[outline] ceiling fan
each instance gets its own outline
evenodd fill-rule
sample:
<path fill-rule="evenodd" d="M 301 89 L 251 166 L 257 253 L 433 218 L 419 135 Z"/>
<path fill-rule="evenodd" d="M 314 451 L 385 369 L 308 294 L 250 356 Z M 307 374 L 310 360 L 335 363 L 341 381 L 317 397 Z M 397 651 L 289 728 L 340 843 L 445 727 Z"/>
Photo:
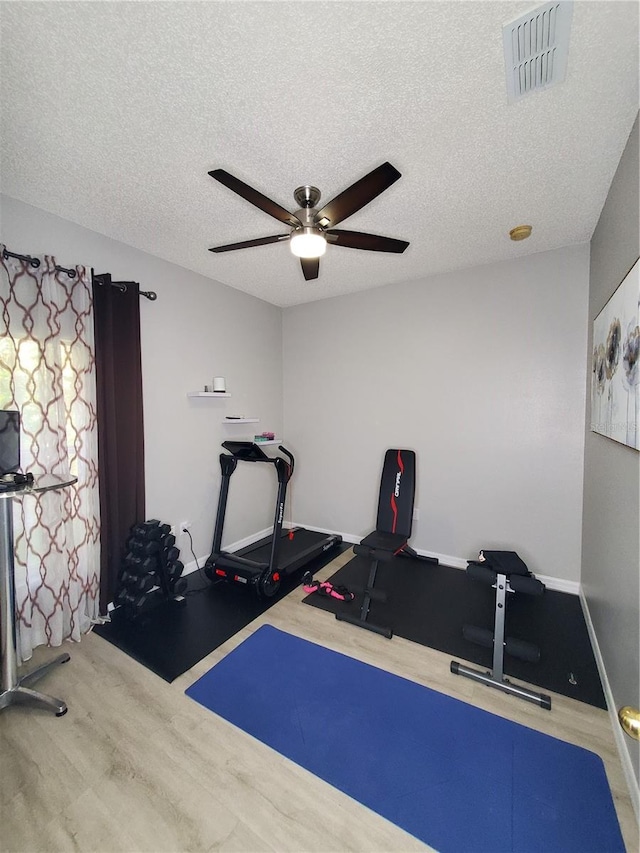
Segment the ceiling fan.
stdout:
<path fill-rule="evenodd" d="M 402 176 L 390 163 L 385 162 L 356 182 L 319 209 L 317 207 L 321 194 L 316 187 L 305 185 L 294 190 L 294 198 L 300 209 L 292 213 L 223 169 L 210 170 L 209 175 L 252 204 L 290 227 L 290 233 L 275 235 L 215 247 L 208 250 L 217 253 L 280 242 L 289 241 L 292 253 L 300 258 L 302 270 L 306 280 L 317 279 L 319 271 L 319 259 L 325 252 L 327 243 L 340 246 L 371 251 L 402 253 L 410 243 L 405 241 L 361 232 L 338 229 L 334 226 L 364 207 Z"/>

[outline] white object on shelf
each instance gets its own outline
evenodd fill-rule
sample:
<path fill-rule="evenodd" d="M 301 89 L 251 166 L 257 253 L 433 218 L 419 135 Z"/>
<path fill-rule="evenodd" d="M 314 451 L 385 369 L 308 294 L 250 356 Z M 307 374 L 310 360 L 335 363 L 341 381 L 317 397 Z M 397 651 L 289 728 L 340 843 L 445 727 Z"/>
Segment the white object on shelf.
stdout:
<path fill-rule="evenodd" d="M 187 397 L 194 397 L 217 398 L 226 398 L 231 397 L 231 393 L 206 392 L 202 392 L 195 391 L 191 392 L 187 392 Z"/>
<path fill-rule="evenodd" d="M 259 441 L 254 439 L 254 443 L 258 445 L 258 446 L 267 445 L 278 445 L 282 443 L 282 439 L 275 439 L 271 440 Z"/>
<path fill-rule="evenodd" d="M 254 423 L 258 423 L 260 419 L 254 418 L 226 418 L 222 423 L 229 424 L 235 424 Z"/>

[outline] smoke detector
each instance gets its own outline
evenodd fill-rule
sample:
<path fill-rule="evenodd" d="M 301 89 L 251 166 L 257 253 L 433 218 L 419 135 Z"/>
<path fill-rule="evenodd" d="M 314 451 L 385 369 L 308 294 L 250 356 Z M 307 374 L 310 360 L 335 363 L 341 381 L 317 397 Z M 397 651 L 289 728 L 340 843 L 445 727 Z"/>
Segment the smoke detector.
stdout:
<path fill-rule="evenodd" d="M 503 27 L 503 41 L 504 45 L 508 100 L 514 102 L 529 94 L 546 89 L 553 85 L 564 81 L 566 73 L 570 30 L 573 7 L 571 0 L 561 0 L 561 2 L 547 3 Z"/>

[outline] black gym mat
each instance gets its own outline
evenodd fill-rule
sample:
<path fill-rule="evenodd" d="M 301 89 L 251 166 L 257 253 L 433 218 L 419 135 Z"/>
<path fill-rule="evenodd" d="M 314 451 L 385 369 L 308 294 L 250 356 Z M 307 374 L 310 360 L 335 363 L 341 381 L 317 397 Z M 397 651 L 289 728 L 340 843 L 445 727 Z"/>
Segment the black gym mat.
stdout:
<path fill-rule="evenodd" d="M 111 622 L 94 626 L 94 632 L 116 646 L 165 680 L 171 682 L 283 598 L 297 586 L 306 571 L 316 572 L 351 545 L 341 544 L 332 548 L 290 575 L 285 576 L 277 595 L 269 599 L 259 599 L 251 590 L 224 582 L 210 584 L 200 571 L 185 576 L 188 586 L 183 604 L 160 599 L 158 604 L 142 614 L 134 621 L 127 620 L 119 608 L 111 612 Z"/>
<path fill-rule="evenodd" d="M 461 627 L 466 624 L 493 629 L 495 610 L 495 591 L 489 586 L 470 579 L 465 571 L 441 565 L 432 565 L 409 558 L 398 557 L 391 561 L 379 563 L 375 587 L 388 595 L 387 602 L 372 602 L 369 618 L 373 623 L 391 628 L 398 636 L 449 654 L 456 659 L 473 663 L 487 669 L 492 668 L 492 650 L 464 640 Z M 606 703 L 580 601 L 578 596 L 547 589 L 542 597 L 513 594 L 507 597 L 507 635 L 535 643 L 541 649 L 540 661 L 535 664 L 505 656 L 505 674 L 605 710 Z M 333 584 L 362 589 L 367 582 L 370 563 L 364 558 L 356 556 L 329 579 Z M 350 604 L 313 593 L 304 599 L 304 603 L 334 613 L 341 611 L 359 615 L 361 593 Z M 344 630 L 360 631 L 364 629 L 343 622 Z"/>

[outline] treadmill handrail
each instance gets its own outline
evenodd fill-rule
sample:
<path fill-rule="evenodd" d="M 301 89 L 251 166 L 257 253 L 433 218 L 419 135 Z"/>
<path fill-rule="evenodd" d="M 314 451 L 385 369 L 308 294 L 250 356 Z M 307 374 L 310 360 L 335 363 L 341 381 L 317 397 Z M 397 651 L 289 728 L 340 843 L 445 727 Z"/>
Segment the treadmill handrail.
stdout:
<path fill-rule="evenodd" d="M 295 467 L 295 460 L 293 454 L 289 451 L 282 445 L 279 445 L 278 449 L 288 457 L 290 466 L 290 472 L 289 479 L 292 475 Z"/>

